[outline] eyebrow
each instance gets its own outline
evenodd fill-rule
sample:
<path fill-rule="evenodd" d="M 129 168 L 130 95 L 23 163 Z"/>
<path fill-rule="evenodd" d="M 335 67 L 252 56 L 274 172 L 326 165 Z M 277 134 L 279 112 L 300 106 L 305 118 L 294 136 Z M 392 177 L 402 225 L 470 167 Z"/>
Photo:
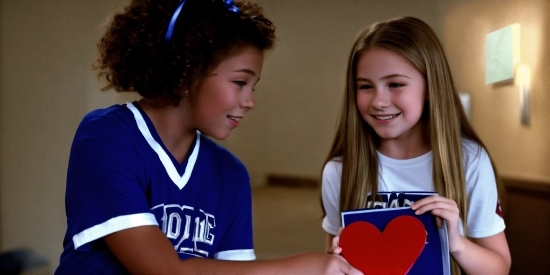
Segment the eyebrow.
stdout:
<path fill-rule="evenodd" d="M 244 68 L 243 69 L 239 69 L 232 72 L 242 72 L 247 73 L 253 76 L 256 76 L 256 74 L 253 70 Z"/>
<path fill-rule="evenodd" d="M 390 74 L 392 75 L 388 75 L 381 78 L 382 79 L 387 79 L 397 77 L 404 77 L 410 79 L 412 79 L 409 76 L 400 74 Z M 356 80 L 357 81 L 370 81 L 370 79 L 361 77 L 357 77 Z"/>

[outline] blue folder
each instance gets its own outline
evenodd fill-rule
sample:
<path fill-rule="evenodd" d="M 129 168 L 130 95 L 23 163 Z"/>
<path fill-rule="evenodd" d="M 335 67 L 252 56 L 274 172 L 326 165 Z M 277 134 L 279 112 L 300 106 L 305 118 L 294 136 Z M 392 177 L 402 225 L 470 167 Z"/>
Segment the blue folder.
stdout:
<path fill-rule="evenodd" d="M 438 194 L 431 192 L 381 192 L 379 198 L 375 204 L 375 208 L 370 208 L 346 211 L 341 214 L 342 218 L 342 225 L 345 226 L 358 221 L 363 221 L 371 223 L 383 232 L 387 224 L 396 217 L 406 215 L 415 217 L 423 223 L 427 233 L 427 241 L 420 255 L 407 274 L 439 274 L 450 275 L 450 258 L 448 246 L 448 238 L 446 225 L 444 221 L 442 228 L 438 228 L 434 216 L 430 213 L 425 213 L 421 215 L 416 215 L 412 209 L 410 209 L 410 204 L 415 201 L 425 197 Z"/>

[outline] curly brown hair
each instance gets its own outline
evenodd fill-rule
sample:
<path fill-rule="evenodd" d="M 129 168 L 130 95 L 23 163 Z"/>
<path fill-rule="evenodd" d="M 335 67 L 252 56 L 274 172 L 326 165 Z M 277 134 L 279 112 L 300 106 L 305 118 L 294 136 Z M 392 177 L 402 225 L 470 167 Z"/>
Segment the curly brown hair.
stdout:
<path fill-rule="evenodd" d="M 271 21 L 264 17 L 262 8 L 259 4 L 250 2 L 238 2 L 234 4 L 240 10 L 237 14 L 224 6 L 224 0 L 187 0 L 177 18 L 171 40 L 166 42 L 165 37 L 172 16 L 181 2 L 176 0 L 133 0 L 122 12 L 114 15 L 104 35 L 98 44 L 98 56 L 92 68 L 98 69 L 98 78 L 105 77 L 108 83 L 101 91 L 112 89 L 118 92 L 136 92 L 145 98 L 176 104 L 180 102 L 183 90 L 188 90 L 191 97 L 202 80 L 225 58 L 239 50 L 242 46 L 251 45 L 261 50 L 267 50 L 273 48 L 275 40 L 275 27 Z"/>

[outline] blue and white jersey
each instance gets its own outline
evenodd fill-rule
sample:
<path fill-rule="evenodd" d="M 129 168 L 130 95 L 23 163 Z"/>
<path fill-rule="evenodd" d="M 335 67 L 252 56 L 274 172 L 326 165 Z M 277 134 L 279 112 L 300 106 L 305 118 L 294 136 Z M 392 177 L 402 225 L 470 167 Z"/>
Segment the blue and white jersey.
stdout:
<path fill-rule="evenodd" d="M 245 167 L 233 154 L 197 132 L 186 159 L 180 164 L 166 149 L 149 118 L 135 102 L 90 112 L 85 116 L 76 133 L 71 150 L 67 175 L 66 198 L 67 231 L 64 240 L 64 249 L 56 274 L 118 274 L 127 272 L 105 244 L 102 237 L 121 230 L 146 225 L 157 225 L 172 243 L 180 258 L 198 257 L 231 260 L 255 260 L 253 248 L 250 179 Z"/>

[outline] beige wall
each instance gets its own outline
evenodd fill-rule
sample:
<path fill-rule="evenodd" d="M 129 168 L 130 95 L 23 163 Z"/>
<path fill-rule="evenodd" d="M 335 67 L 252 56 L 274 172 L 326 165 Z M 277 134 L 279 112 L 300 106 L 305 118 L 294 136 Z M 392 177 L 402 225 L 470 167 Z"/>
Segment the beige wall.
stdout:
<path fill-rule="evenodd" d="M 78 124 L 84 114 L 91 109 L 127 100 L 116 93 L 100 93 L 96 77 L 90 70 L 95 53 L 95 47 L 102 30 L 100 26 L 114 9 L 114 0 L 91 1 L 87 0 L 0 0 L 0 238 L 2 250 L 27 247 L 48 258 L 54 268 L 59 260 L 66 223 L 64 209 L 64 184 L 70 145 Z"/>
<path fill-rule="evenodd" d="M 417 16 L 432 25 L 439 32 L 439 16 L 437 12 L 438 1 L 429 0 L 420 1 L 396 0 L 387 1 L 369 0 L 321 0 L 301 1 L 291 0 L 268 1 L 262 0 L 266 12 L 274 21 L 278 29 L 277 34 L 280 40 L 274 51 L 269 54 L 265 63 L 262 78 L 256 89 L 257 108 L 247 116 L 238 130 L 224 143 L 244 161 L 248 168 L 254 185 L 264 184 L 266 174 L 271 173 L 312 177 L 318 177 L 334 135 L 338 114 L 343 93 L 347 58 L 356 35 L 361 29 L 375 22 L 405 15 Z"/>
<path fill-rule="evenodd" d="M 426 20 L 440 34 L 449 53 L 458 88 L 473 93 L 473 121 L 494 156 L 501 171 L 508 175 L 550 179 L 550 169 L 544 169 L 549 160 L 549 126 L 547 122 L 549 94 L 543 90 L 548 87 L 550 59 L 546 45 L 549 41 L 548 0 L 533 1 L 521 0 L 509 2 L 499 8 L 500 1 L 402 0 L 379 1 L 375 0 L 261 0 L 267 13 L 276 23 L 280 40 L 276 49 L 267 56 L 262 77 L 256 91 L 257 107 L 224 144 L 244 161 L 249 169 L 255 186 L 263 184 L 267 173 L 318 176 L 332 138 L 340 104 L 347 56 L 356 33 L 363 27 L 375 21 L 402 15 L 413 15 Z M 2 249 L 29 247 L 49 258 L 52 270 L 57 265 L 62 248 L 61 243 L 65 229 L 64 200 L 65 173 L 71 140 L 82 116 L 91 109 L 133 99 L 112 93 L 100 93 L 98 84 L 90 68 L 97 40 L 101 31 L 100 25 L 114 9 L 115 0 L 0 0 L 0 240 Z M 524 60 L 534 67 L 532 126 L 526 129 L 519 125 L 517 95 L 512 87 L 483 86 L 483 38 L 486 33 L 515 22 L 522 23 L 523 34 L 538 38 L 524 42 Z"/>
<path fill-rule="evenodd" d="M 441 9 L 443 36 L 443 40 L 458 90 L 471 93 L 473 102 L 472 107 L 473 125 L 489 149 L 501 174 L 508 177 L 521 178 L 550 182 L 550 107 L 550 46 L 550 0 L 495 1 L 456 0 L 445 2 Z M 485 85 L 485 35 L 491 32 L 514 23 L 521 24 L 521 62 L 530 67 L 532 76 L 531 101 L 531 126 L 524 126 L 520 124 L 518 88 L 512 84 L 492 85 Z"/>

